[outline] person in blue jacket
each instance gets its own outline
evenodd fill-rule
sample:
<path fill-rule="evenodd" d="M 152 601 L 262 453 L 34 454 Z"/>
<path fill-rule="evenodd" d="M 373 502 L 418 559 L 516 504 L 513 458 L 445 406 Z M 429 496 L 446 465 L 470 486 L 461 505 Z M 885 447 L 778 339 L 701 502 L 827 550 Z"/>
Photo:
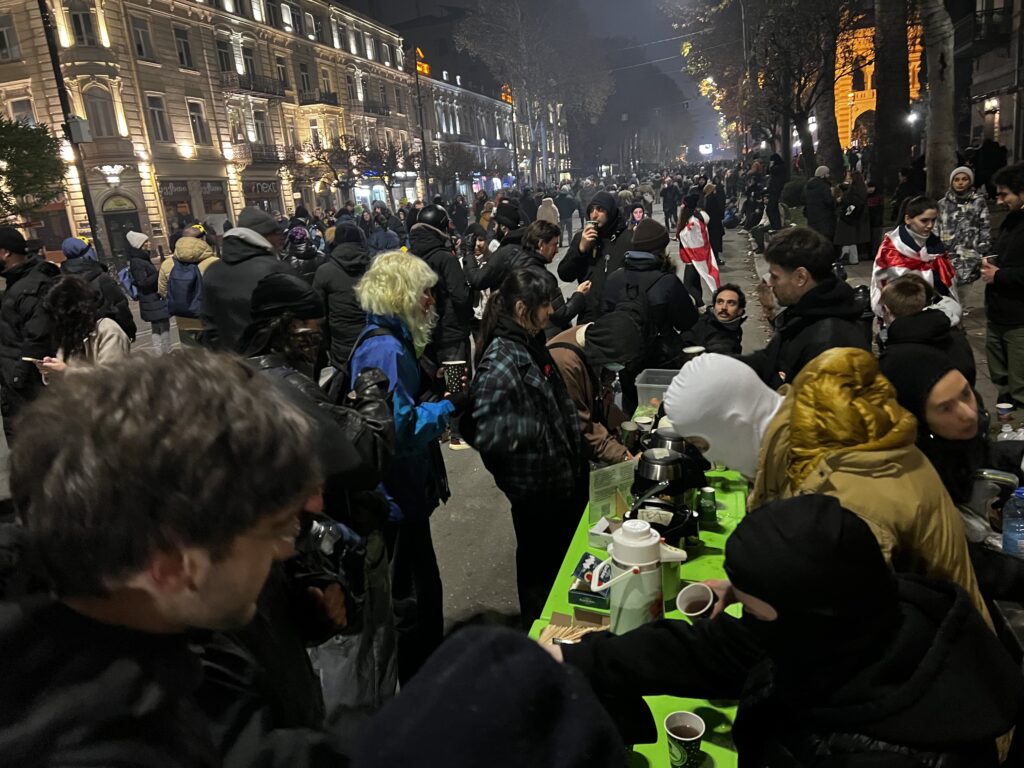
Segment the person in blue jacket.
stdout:
<path fill-rule="evenodd" d="M 419 358 L 428 341 L 437 318 L 432 289 L 439 278 L 426 262 L 412 254 L 398 251 L 378 255 L 356 287 L 357 299 L 368 314 L 366 327 L 355 344 L 350 367 L 351 387 L 359 373 L 368 368 L 379 368 L 389 380 L 395 427 L 395 457 L 382 483 L 392 508 L 386 534 L 392 564 L 392 588 L 398 636 L 399 679 L 404 684 L 439 644 L 443 637 L 442 586 L 430 529 L 430 515 L 436 507 L 450 496 L 439 440 L 453 416 L 463 409 L 467 394 L 451 393 L 438 402 L 422 401 L 421 395 L 430 390 L 420 371 Z"/>

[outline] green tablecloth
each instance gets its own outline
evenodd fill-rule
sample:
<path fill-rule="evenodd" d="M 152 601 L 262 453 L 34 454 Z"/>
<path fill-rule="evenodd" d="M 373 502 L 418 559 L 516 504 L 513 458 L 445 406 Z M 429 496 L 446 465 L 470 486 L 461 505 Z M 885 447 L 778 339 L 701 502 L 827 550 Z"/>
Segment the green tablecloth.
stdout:
<path fill-rule="evenodd" d="M 702 768 L 729 768 L 737 765 L 737 755 L 731 737 L 731 726 L 735 713 L 735 702 L 711 702 L 704 700 L 661 696 L 645 698 L 658 727 L 658 743 L 635 745 L 632 765 L 668 766 L 668 750 L 662 724 L 667 714 L 680 710 L 695 712 L 704 719 L 707 728 L 701 749 L 712 759 L 704 761 Z M 700 536 L 704 546 L 700 554 L 679 566 L 681 579 L 690 582 L 724 578 L 724 542 L 745 513 L 746 485 L 738 473 L 726 471 L 707 472 L 708 479 L 716 488 L 719 523 L 716 530 L 702 530 Z M 606 555 L 603 550 L 588 546 L 589 510 L 583 515 L 544 608 L 542 616 L 532 627 L 531 636 L 537 639 L 555 611 L 573 615 L 574 606 L 568 602 L 568 591 L 573 579 L 572 573 L 584 552 Z M 666 616 L 680 620 L 687 620 L 677 611 L 673 610 Z M 728 608 L 730 613 L 739 616 L 739 605 Z"/>

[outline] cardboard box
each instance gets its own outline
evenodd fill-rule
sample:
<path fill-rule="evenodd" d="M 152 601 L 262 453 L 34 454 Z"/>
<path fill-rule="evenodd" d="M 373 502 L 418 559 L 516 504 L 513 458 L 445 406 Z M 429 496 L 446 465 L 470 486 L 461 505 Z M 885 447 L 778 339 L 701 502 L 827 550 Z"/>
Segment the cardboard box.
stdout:
<path fill-rule="evenodd" d="M 574 579 L 568 593 L 568 600 L 570 604 L 608 610 L 610 606 L 610 589 L 592 590 L 592 579 L 596 568 L 602 561 L 601 557 L 585 552 L 573 572 Z M 606 568 L 603 578 L 608 580 L 610 568 Z"/>

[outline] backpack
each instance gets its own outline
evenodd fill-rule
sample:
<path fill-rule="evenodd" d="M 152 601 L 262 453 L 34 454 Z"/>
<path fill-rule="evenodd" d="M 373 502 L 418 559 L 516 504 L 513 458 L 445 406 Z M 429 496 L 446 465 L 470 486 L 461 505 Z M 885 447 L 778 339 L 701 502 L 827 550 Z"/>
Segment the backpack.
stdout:
<path fill-rule="evenodd" d="M 139 295 L 137 287 L 132 276 L 130 266 L 126 266 L 117 271 L 117 277 L 120 285 L 130 300 L 137 301 Z"/>
<path fill-rule="evenodd" d="M 330 401 L 336 404 L 343 404 L 352 393 L 352 361 L 356 351 L 363 341 L 370 338 L 387 335 L 399 338 L 392 330 L 382 327 L 378 327 L 372 330 L 365 331 L 357 338 L 344 364 L 337 367 L 335 372 L 326 383 L 324 387 Z"/>
<path fill-rule="evenodd" d="M 169 314 L 176 317 L 199 318 L 201 307 L 201 274 L 198 264 L 183 262 L 172 256 L 174 262 L 168 278 L 167 293 L 167 303 Z"/>
<path fill-rule="evenodd" d="M 670 363 L 678 357 L 682 347 L 682 337 L 676 333 L 663 333 L 651 316 L 648 293 L 660 279 L 678 279 L 673 273 L 655 272 L 636 273 L 626 270 L 624 277 L 624 298 L 616 304 L 613 311 L 625 311 L 636 321 L 641 331 L 641 352 L 628 368 L 638 372 L 647 367 L 671 367 Z"/>
<path fill-rule="evenodd" d="M 548 345 L 548 349 L 564 349 L 572 351 L 579 359 L 587 373 L 593 390 L 593 397 L 589 408 L 592 421 L 607 427 L 607 416 L 604 403 L 603 392 L 599 376 L 594 372 L 581 349 L 577 345 L 566 342 L 556 342 Z"/>

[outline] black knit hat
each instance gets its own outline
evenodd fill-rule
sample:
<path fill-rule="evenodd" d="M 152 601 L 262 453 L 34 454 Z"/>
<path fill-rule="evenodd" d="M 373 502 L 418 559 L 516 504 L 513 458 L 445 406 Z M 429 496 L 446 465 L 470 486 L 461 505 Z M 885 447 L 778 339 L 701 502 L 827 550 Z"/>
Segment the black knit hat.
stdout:
<path fill-rule="evenodd" d="M 325 312 L 323 302 L 318 293 L 313 290 L 309 283 L 296 275 L 281 272 L 265 275 L 257 285 L 252 295 L 250 306 L 253 321 L 276 317 L 288 312 L 298 319 L 315 319 L 325 317 Z"/>
<path fill-rule="evenodd" d="M 510 229 L 516 229 L 520 227 L 521 221 L 521 216 L 519 206 L 515 201 L 507 199 L 503 199 L 498 205 L 492 215 L 496 222 Z"/>
<path fill-rule="evenodd" d="M 649 253 L 660 253 L 667 247 L 670 241 L 670 237 L 666 227 L 653 218 L 646 218 L 639 222 L 633 231 L 632 242 L 632 249 L 638 251 Z"/>
<path fill-rule="evenodd" d="M 932 347 L 922 344 L 899 344 L 890 346 L 880 361 L 880 370 L 895 388 L 898 402 L 918 419 L 920 425 L 925 423 L 925 408 L 928 397 L 932 389 L 939 380 L 955 367 L 949 358 Z"/>
<path fill-rule="evenodd" d="M 490 768 L 603 768 L 624 765 L 624 749 L 615 725 L 579 672 L 567 664 L 558 664 L 526 636 L 507 629 L 471 627 L 455 633 L 431 657 L 399 695 L 390 701 L 364 728 L 353 765 L 358 768 L 422 765 L 456 768 L 486 765 Z"/>
<path fill-rule="evenodd" d="M 615 311 L 602 316 L 586 328 L 584 348 L 586 356 L 592 365 L 603 367 L 609 363 L 616 363 L 627 367 L 643 353 L 643 340 L 641 328 L 633 316 L 625 311 Z"/>
<path fill-rule="evenodd" d="M 0 249 L 6 250 L 12 253 L 25 255 L 27 251 L 26 240 L 20 231 L 13 227 L 6 226 L 0 228 Z"/>

